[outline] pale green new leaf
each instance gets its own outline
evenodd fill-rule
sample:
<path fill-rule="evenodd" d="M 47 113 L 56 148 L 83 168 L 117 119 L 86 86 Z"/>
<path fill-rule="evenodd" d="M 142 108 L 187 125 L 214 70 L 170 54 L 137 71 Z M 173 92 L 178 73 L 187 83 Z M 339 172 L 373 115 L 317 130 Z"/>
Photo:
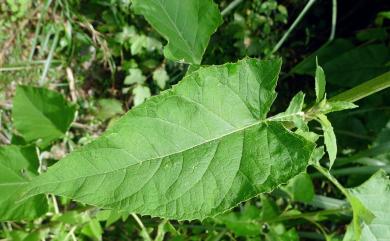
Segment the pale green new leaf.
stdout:
<path fill-rule="evenodd" d="M 166 83 L 169 79 L 169 76 L 166 71 L 164 67 L 161 67 L 157 69 L 153 72 L 153 79 L 160 89 L 164 89 L 166 85 Z"/>
<path fill-rule="evenodd" d="M 42 88 L 38 88 L 30 86 L 18 86 L 16 90 L 16 94 L 13 100 L 13 104 L 12 115 L 15 127 L 26 142 L 33 142 L 38 141 L 38 145 L 43 148 L 48 146 L 53 141 L 64 136 L 74 119 L 76 110 L 75 106 L 70 103 L 59 93 Z"/>
<path fill-rule="evenodd" d="M 151 94 L 149 87 L 141 85 L 137 85 L 133 90 L 134 100 L 134 106 L 137 106 L 141 104 L 148 98 L 152 95 Z"/>
<path fill-rule="evenodd" d="M 375 174 L 367 181 L 358 187 L 350 189 L 351 194 L 360 201 L 362 205 L 374 215 L 374 218 L 369 222 L 362 222 L 362 229 L 359 241 L 380 241 L 390 240 L 390 216 L 389 218 L 390 208 L 389 204 L 390 202 L 390 181 L 385 171 L 381 170 Z"/>
<path fill-rule="evenodd" d="M 327 113 L 342 111 L 344 110 L 357 108 L 358 106 L 351 102 L 345 101 L 327 101 L 321 108 L 321 112 L 324 114 L 329 114 Z"/>
<path fill-rule="evenodd" d="M 335 136 L 333 128 L 330 122 L 326 116 L 322 114 L 317 115 L 319 123 L 321 124 L 324 135 L 324 141 L 329 158 L 330 162 L 329 167 L 330 170 L 332 166 L 333 165 L 337 155 L 337 147 L 336 136 Z"/>
<path fill-rule="evenodd" d="M 125 77 L 124 84 L 128 85 L 137 84 L 142 84 L 146 81 L 146 77 L 145 77 L 140 69 L 136 68 L 133 68 L 129 70 L 129 75 Z"/>
<path fill-rule="evenodd" d="M 97 106 L 96 117 L 100 120 L 104 121 L 114 117 L 114 116 L 118 115 L 123 114 L 123 110 L 121 102 L 115 99 L 101 99 L 97 101 Z"/>
<path fill-rule="evenodd" d="M 146 19 L 168 42 L 164 49 L 164 55 L 169 59 L 176 61 L 183 61 L 192 64 L 200 64 L 204 53 L 207 47 L 211 35 L 215 32 L 217 28 L 222 22 L 222 18 L 217 5 L 211 0 L 158 0 L 132 0 L 133 8 L 136 13 L 144 15 Z"/>
<path fill-rule="evenodd" d="M 300 117 L 298 118 L 303 118 L 304 113 L 302 111 L 304 103 L 304 99 L 305 95 L 303 92 L 298 92 L 293 98 L 290 102 L 288 107 L 285 112 L 283 112 L 272 117 L 274 120 L 283 121 L 294 121 L 295 118 Z"/>
<path fill-rule="evenodd" d="M 273 117 L 272 116 L 273 120 L 282 121 L 288 121 L 293 122 L 298 129 L 302 129 L 303 130 L 308 131 L 308 128 L 304 118 L 304 113 L 302 110 L 304 105 L 304 101 L 305 95 L 303 92 L 299 92 L 294 96 L 285 112 L 280 113 Z"/>
<path fill-rule="evenodd" d="M 326 83 L 325 75 L 324 71 L 321 66 L 318 65 L 318 61 L 316 58 L 316 62 L 315 81 L 315 86 L 316 98 L 316 102 L 318 103 L 323 99 L 325 95 L 325 91 Z"/>
<path fill-rule="evenodd" d="M 72 153 L 35 180 L 28 195 L 46 192 L 69 197 L 82 202 L 106 208 L 111 208 L 155 216 L 177 219 L 202 219 L 219 214 L 260 193 L 269 191 L 305 170 L 314 147 L 313 143 L 283 127 L 280 123 L 265 118 L 276 95 L 274 91 L 281 64 L 281 60 L 260 61 L 253 59 L 246 59 L 237 63 L 202 68 L 185 77 L 178 85 L 156 97 L 149 98 L 146 102 L 130 111 L 113 125 L 105 134 L 90 144 Z"/>
<path fill-rule="evenodd" d="M 21 193 L 28 184 L 32 177 L 37 175 L 37 172 L 39 163 L 36 152 L 35 147 L 21 147 L 11 145 L 0 147 L 0 174 L 0 221 L 18 220 L 27 219 L 33 219 L 45 213 L 48 207 L 46 197 L 43 195 L 34 196 L 21 202 L 19 200 Z"/>

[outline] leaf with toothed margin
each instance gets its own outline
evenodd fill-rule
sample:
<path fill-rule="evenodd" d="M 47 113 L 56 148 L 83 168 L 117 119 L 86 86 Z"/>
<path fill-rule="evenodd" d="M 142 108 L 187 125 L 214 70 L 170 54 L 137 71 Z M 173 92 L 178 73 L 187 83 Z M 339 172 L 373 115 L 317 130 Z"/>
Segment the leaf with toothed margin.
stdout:
<path fill-rule="evenodd" d="M 217 5 L 211 0 L 168 0 L 132 0 L 134 13 L 142 14 L 145 18 L 168 42 L 164 49 L 164 54 L 166 58 L 176 61 L 180 61 L 192 64 L 200 64 L 204 53 L 208 45 L 211 36 L 223 21 Z"/>
<path fill-rule="evenodd" d="M 118 209 L 142 214 L 182 220 L 201 219 L 219 214 L 260 193 L 269 191 L 305 170 L 314 147 L 313 143 L 283 127 L 281 123 L 265 118 L 276 96 L 275 88 L 281 64 L 280 60 L 259 61 L 254 59 L 245 59 L 237 63 L 201 68 L 187 76 L 177 85 L 131 110 L 114 124 L 105 134 L 90 144 L 74 152 L 53 166 L 33 182 L 27 196 L 47 192 L 69 197 L 75 200 L 100 207 Z"/>

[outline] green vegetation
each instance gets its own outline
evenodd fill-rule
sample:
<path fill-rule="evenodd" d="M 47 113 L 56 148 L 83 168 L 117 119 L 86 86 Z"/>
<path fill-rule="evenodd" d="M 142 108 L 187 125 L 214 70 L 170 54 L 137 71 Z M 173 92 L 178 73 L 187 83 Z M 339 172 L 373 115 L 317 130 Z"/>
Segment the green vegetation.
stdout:
<path fill-rule="evenodd" d="M 7 0 L 0 6 L 0 70 L 0 239 L 22 241 L 61 240 L 240 240 L 293 241 L 297 240 L 362 241 L 387 240 L 390 236 L 389 202 L 390 142 L 390 43 L 389 32 L 390 15 L 385 3 L 350 2 L 320 1 L 233 0 L 110 0 L 61 0 L 55 1 Z"/>

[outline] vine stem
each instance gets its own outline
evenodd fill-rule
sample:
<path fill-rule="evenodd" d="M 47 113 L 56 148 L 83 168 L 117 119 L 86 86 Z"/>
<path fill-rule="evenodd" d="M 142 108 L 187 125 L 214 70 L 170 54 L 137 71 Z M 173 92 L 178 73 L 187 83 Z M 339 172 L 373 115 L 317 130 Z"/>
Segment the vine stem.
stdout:
<path fill-rule="evenodd" d="M 297 219 L 304 219 L 311 220 L 311 218 L 318 216 L 323 216 L 336 214 L 340 214 L 340 212 L 352 211 L 348 208 L 336 208 L 338 209 L 320 210 L 322 211 L 311 212 L 301 213 L 303 214 L 287 215 L 284 216 L 282 215 L 272 219 L 266 220 L 264 220 L 260 222 L 261 224 L 268 223 L 272 223 L 285 221 Z"/>
<path fill-rule="evenodd" d="M 272 53 L 275 53 L 282 45 L 288 37 L 292 31 L 299 23 L 311 7 L 316 1 L 317 0 L 309 0 L 308 2 L 295 20 L 290 27 L 285 33 L 279 41 L 275 46 L 272 51 Z"/>
<path fill-rule="evenodd" d="M 334 176 L 332 176 L 330 172 L 319 164 L 313 164 L 314 168 L 315 168 L 322 174 L 331 182 L 344 194 L 349 201 L 351 196 L 349 192 L 342 186 Z"/>
<path fill-rule="evenodd" d="M 331 98 L 329 101 L 343 101 L 354 102 L 373 94 L 380 91 L 390 87 L 390 71 L 387 72 L 355 87 Z"/>
<path fill-rule="evenodd" d="M 131 215 L 140 227 L 142 231 L 142 233 L 143 231 L 145 235 L 147 240 L 150 241 L 152 241 L 152 239 L 146 229 L 146 228 L 140 219 L 135 213 L 131 213 Z"/>

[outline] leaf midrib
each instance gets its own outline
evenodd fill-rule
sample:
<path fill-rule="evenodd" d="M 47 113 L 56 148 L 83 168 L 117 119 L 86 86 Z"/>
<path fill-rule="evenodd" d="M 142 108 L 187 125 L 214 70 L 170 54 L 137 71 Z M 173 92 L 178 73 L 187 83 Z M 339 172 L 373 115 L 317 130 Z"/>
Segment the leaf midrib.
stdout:
<path fill-rule="evenodd" d="M 255 122 L 240 128 L 236 129 L 235 130 L 228 133 L 208 140 L 199 144 L 194 145 L 188 148 L 175 152 L 174 152 L 164 155 L 159 156 L 144 160 L 140 160 L 140 162 L 139 162 L 106 172 L 98 173 L 90 175 L 64 180 L 52 182 L 45 182 L 45 185 L 50 184 L 54 184 L 72 181 L 75 180 L 87 178 L 96 176 L 100 175 L 104 175 L 123 170 L 136 165 L 141 165 L 145 162 L 162 159 L 167 157 L 188 151 L 194 149 L 198 147 L 223 138 L 227 136 L 232 135 L 239 132 L 254 126 L 268 122 L 273 121 L 271 120 L 265 119 L 263 120 L 257 121 Z M 125 149 L 121 148 L 111 147 L 99 147 L 99 149 L 114 149 L 119 150 L 124 152 L 133 158 L 135 157 Z M 109 133 L 112 134 L 114 133 Z"/>
<path fill-rule="evenodd" d="M 257 125 L 262 124 L 269 122 L 278 122 L 281 120 L 277 120 L 286 117 L 284 116 L 274 116 L 263 120 L 259 120 L 230 132 L 213 138 L 201 143 L 197 144 L 185 149 L 167 154 L 159 156 L 144 160 L 140 160 L 136 158 L 133 154 L 129 153 L 126 149 L 121 148 L 109 147 L 99 147 L 99 149 L 114 149 L 119 150 L 124 152 L 128 155 L 135 159 L 139 162 L 106 172 L 103 172 L 85 176 L 64 180 L 52 182 L 45 182 L 45 185 L 50 184 L 55 184 L 59 183 L 72 181 L 80 179 L 84 179 L 100 175 L 104 175 L 123 170 L 136 165 L 141 165 L 145 162 L 162 159 L 167 157 L 188 151 L 198 147 L 223 138 L 227 136 L 232 135 L 239 132 Z M 300 113 L 294 113 L 286 115 L 287 116 L 301 115 Z M 113 132 L 109 134 L 118 134 Z"/>

